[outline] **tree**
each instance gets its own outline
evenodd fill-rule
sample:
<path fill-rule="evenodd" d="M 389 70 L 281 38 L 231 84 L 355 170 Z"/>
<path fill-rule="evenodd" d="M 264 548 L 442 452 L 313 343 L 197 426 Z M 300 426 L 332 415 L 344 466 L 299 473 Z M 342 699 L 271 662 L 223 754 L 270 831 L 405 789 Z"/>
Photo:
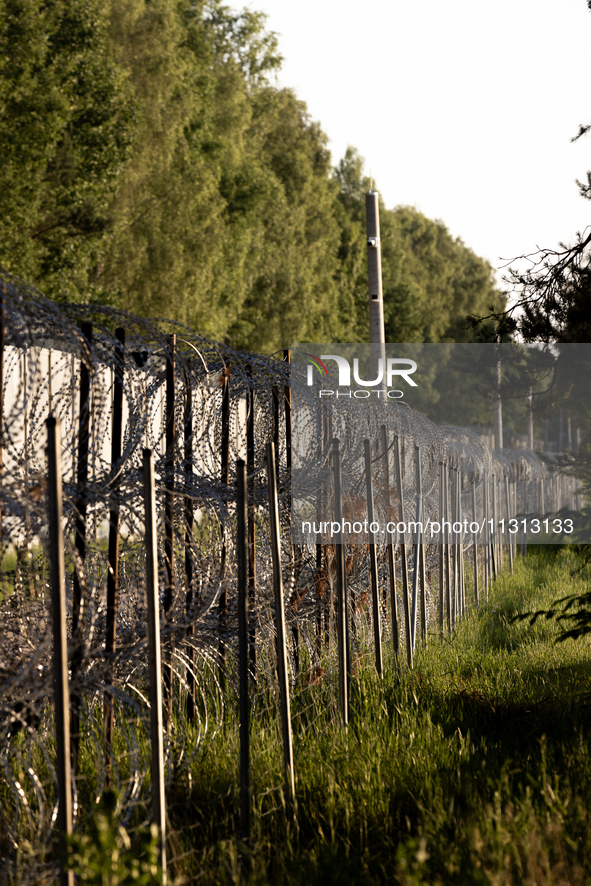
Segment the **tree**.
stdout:
<path fill-rule="evenodd" d="M 527 261 L 530 267 L 523 272 L 510 268 L 506 281 L 512 288 L 513 297 L 508 305 L 474 318 L 474 325 L 490 320 L 494 321 L 499 331 L 518 335 L 528 342 L 547 342 L 582 343 L 591 341 L 591 232 L 587 229 L 582 233 L 577 233 L 574 245 L 559 244 L 558 248 L 545 248 L 535 253 L 519 256 L 516 261 Z M 580 194 L 584 199 L 591 200 L 591 171 L 588 171 L 585 182 L 577 181 Z M 581 125 L 578 132 L 570 141 L 576 141 L 591 131 L 591 125 Z M 591 10 L 591 0 L 587 3 Z"/>
<path fill-rule="evenodd" d="M 237 347 L 273 351 L 295 340 L 364 341 L 368 336 L 364 192 L 369 188 L 361 157 L 351 148 L 333 171 L 325 134 L 291 90 L 280 89 L 271 81 L 281 62 L 276 36 L 265 29 L 265 15 L 247 9 L 236 13 L 216 0 L 0 0 L 0 144 L 4 161 L 0 171 L 0 264 L 30 281 L 55 300 L 110 303 L 147 316 L 166 316 Z M 410 207 L 388 210 L 382 205 L 382 243 L 387 334 L 391 341 L 426 341 L 465 337 L 465 314 L 491 301 L 500 306 L 488 265 L 451 237 L 441 222 L 432 222 Z"/>
<path fill-rule="evenodd" d="M 239 320 L 229 331 L 230 340 L 243 347 L 249 342 L 266 340 L 269 346 L 272 341 L 313 340 L 338 340 L 348 335 L 350 326 L 336 286 L 339 229 L 335 213 L 335 187 L 330 178 L 330 155 L 326 147 L 327 138 L 318 125 L 310 120 L 304 104 L 289 90 L 265 89 L 257 94 L 253 103 L 253 116 L 249 136 L 249 169 L 262 158 L 264 175 L 271 196 L 258 206 L 251 225 L 260 227 L 260 246 L 250 270 L 250 285 Z"/>
<path fill-rule="evenodd" d="M 128 161 L 135 138 L 136 106 L 123 70 L 115 63 L 109 51 L 108 22 L 109 5 L 103 0 L 70 0 L 48 4 L 40 0 L 0 0 L 0 149 L 3 159 L 0 171 L 0 263 L 34 281 L 41 281 L 50 294 L 76 298 L 84 284 L 113 219 L 110 205 L 122 171 Z"/>
<path fill-rule="evenodd" d="M 274 35 L 265 33 L 263 15 L 246 11 L 236 15 L 216 2 L 196 4 L 136 0 L 113 13 L 113 38 L 119 62 L 128 70 L 139 101 L 141 138 L 115 197 L 114 206 L 119 222 L 106 254 L 101 279 L 104 297 L 144 314 L 165 314 L 188 324 L 205 335 L 223 339 L 236 346 L 271 351 L 295 338 L 338 337 L 340 330 L 334 279 L 337 226 L 333 218 L 334 194 L 325 135 L 290 91 L 273 88 L 268 79 L 279 63 Z"/>
<path fill-rule="evenodd" d="M 430 220 L 412 207 L 398 207 L 391 215 L 391 230 L 386 238 L 386 268 L 384 291 L 390 296 L 391 305 L 386 322 L 390 341 L 403 341 L 397 325 L 396 304 L 412 302 L 412 308 L 405 315 L 411 317 L 416 331 L 413 339 L 428 342 L 445 341 L 466 341 L 472 339 L 468 319 L 469 314 L 488 305 L 502 307 L 505 298 L 495 285 L 492 267 L 486 261 L 476 256 L 459 238 L 454 239 L 442 222 Z"/>
<path fill-rule="evenodd" d="M 557 366 L 562 388 L 570 387 L 571 391 L 579 384 L 582 388 L 579 402 L 586 404 L 591 376 L 591 360 L 587 359 L 586 351 L 574 355 L 561 345 L 591 343 L 591 232 L 578 233 L 574 245 L 560 244 L 558 248 L 546 248 L 533 255 L 519 257 L 530 261 L 530 267 L 524 274 L 511 268 L 507 280 L 513 286 L 514 298 L 508 308 L 500 312 L 491 312 L 487 319 L 493 319 L 499 328 L 521 336 L 525 341 L 557 343 Z M 538 617 L 557 620 L 565 629 L 557 640 L 576 639 L 591 632 L 591 594 L 585 593 L 556 600 L 550 610 L 521 614 L 520 619 L 530 618 L 532 625 Z M 588 501 L 591 494 L 591 426 L 589 411 L 584 405 L 587 421 L 587 428 L 578 454 L 568 451 L 557 460 L 560 470 L 581 480 L 580 495 Z M 588 533 L 591 522 L 591 508 L 585 504 L 579 517 L 580 526 Z M 591 172 L 587 172 L 586 182 L 577 182 L 581 196 L 591 200 Z M 581 125 L 573 141 L 587 134 L 591 127 Z M 582 568 L 591 562 L 587 557 Z"/>

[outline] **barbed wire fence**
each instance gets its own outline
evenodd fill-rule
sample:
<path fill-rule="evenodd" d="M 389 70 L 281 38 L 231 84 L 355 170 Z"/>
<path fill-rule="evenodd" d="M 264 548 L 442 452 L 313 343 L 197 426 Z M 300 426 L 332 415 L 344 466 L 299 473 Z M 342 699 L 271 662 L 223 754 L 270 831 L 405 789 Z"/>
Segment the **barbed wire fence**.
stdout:
<path fill-rule="evenodd" d="M 310 402 L 308 419 L 320 441 L 320 454 L 292 451 L 291 391 L 298 384 L 303 397 L 313 397 L 286 351 L 268 357 L 234 350 L 167 320 L 148 320 L 105 306 L 57 305 L 7 273 L 0 278 L 0 794 L 0 881 L 50 882 L 59 875 L 55 721 L 47 447 L 47 418 L 59 419 L 69 676 L 73 822 L 80 828 L 107 787 L 115 790 L 121 823 L 141 829 L 149 820 L 151 772 L 143 451 L 151 450 L 154 460 L 166 783 L 190 782 L 195 764 L 229 717 L 238 717 L 239 585 L 248 599 L 247 647 L 250 717 L 274 719 L 283 703 L 277 679 L 278 566 L 282 580 L 287 692 L 292 704 L 289 725 L 296 731 L 343 718 L 349 679 L 365 660 L 382 664 L 381 644 L 390 646 L 399 665 L 412 665 L 414 649 L 434 631 L 452 631 L 460 616 L 484 599 L 505 555 L 512 565 L 516 547 L 500 545 L 493 534 L 481 545 L 462 522 L 557 511 L 576 494 L 571 479 L 555 473 L 532 451 L 491 452 L 470 430 L 437 426 L 409 408 L 394 406 L 378 417 L 361 400 L 351 408 L 346 426 L 335 425 Z M 377 520 L 451 523 L 446 535 L 395 531 L 347 546 L 316 538 L 291 542 L 292 479 L 316 496 L 323 470 L 327 505 L 330 514 L 340 505 L 344 520 L 366 519 L 370 502 Z M 275 551 L 269 487 L 275 477 L 279 533 Z M 244 463 L 246 524 L 240 531 L 238 481 Z M 278 741 L 272 732 L 250 748 L 253 758 Z M 322 695 L 322 706 L 310 701 L 310 688 Z M 336 461 L 340 463 L 340 485 L 333 483 Z M 272 809 L 278 794 L 260 800 Z M 241 550 L 245 566 L 239 582 L 238 562 Z"/>

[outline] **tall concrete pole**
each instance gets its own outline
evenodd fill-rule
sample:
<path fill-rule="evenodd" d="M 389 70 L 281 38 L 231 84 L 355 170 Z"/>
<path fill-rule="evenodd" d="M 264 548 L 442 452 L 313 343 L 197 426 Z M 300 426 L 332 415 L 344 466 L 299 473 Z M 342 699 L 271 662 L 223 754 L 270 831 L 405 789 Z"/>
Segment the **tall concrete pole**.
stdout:
<path fill-rule="evenodd" d="M 381 358 L 384 376 L 383 385 L 385 386 L 386 361 L 385 356 L 385 337 L 382 280 L 378 191 L 372 189 L 366 195 L 366 221 L 368 264 L 369 306 L 369 318 L 371 353 L 371 378 L 375 380 L 379 371 L 379 362 Z"/>

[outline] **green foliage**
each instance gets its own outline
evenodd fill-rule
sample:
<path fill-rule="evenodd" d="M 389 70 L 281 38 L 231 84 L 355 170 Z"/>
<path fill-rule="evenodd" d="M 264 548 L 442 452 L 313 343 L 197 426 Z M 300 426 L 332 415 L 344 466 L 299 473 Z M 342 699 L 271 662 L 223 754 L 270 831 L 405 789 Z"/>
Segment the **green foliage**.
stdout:
<path fill-rule="evenodd" d="M 247 9 L 236 13 L 216 0 L 55 0 L 0 0 L 0 264 L 28 279 L 54 299 L 111 303 L 147 316 L 167 316 L 239 348 L 272 351 L 293 341 L 367 341 L 367 291 L 363 160 L 351 148 L 333 171 L 326 136 L 291 90 L 278 89 L 271 78 L 280 65 L 276 36 L 265 29 L 265 15 Z M 409 208 L 382 209 L 382 240 L 387 341 L 465 339 L 466 315 L 500 303 L 489 268 L 443 227 Z"/>
<path fill-rule="evenodd" d="M 577 232 L 573 245 L 560 243 L 557 248 L 542 248 L 534 255 L 520 256 L 528 269 L 524 271 L 510 267 L 506 280 L 512 286 L 514 295 L 509 306 L 503 305 L 501 310 L 493 308 L 483 316 L 485 322 L 493 321 L 499 330 L 512 334 L 516 333 L 526 341 L 589 343 L 591 339 L 591 235 L 588 228 L 581 233 Z M 587 171 L 585 182 L 577 181 L 581 197 L 591 200 L 591 171 Z M 589 133 L 591 125 L 581 124 L 576 135 L 570 140 L 575 141 Z"/>
<path fill-rule="evenodd" d="M 334 243 L 339 232 L 331 217 L 335 189 L 329 179 L 330 162 L 325 135 L 309 120 L 305 107 L 290 91 L 271 88 L 266 77 L 280 64 L 274 36 L 263 31 L 263 15 L 246 11 L 237 16 L 215 2 L 195 4 L 138 1 L 113 9 L 113 41 L 119 62 L 129 72 L 140 109 L 140 135 L 134 156 L 122 180 L 114 204 L 119 224 L 106 252 L 100 278 L 105 297 L 145 315 L 164 314 L 187 323 L 204 334 L 226 340 L 234 346 L 270 350 L 299 336 L 335 337 L 342 333 L 333 307 L 336 297 Z"/>
<path fill-rule="evenodd" d="M 175 718 L 171 734 L 191 750 L 190 762 L 175 767 L 167 792 L 169 882 L 221 884 L 391 884 L 409 886 L 424 884 L 584 884 L 591 878 L 591 824 L 587 805 L 591 785 L 590 638 L 556 645 L 559 629 L 553 621 L 538 620 L 533 626 L 514 620 L 514 615 L 549 606 L 556 597 L 586 590 L 589 553 L 584 548 L 530 546 L 527 557 L 517 556 L 513 576 L 503 571 L 475 612 L 470 572 L 467 568 L 469 613 L 450 637 L 431 634 L 427 646 L 418 645 L 414 672 L 395 666 L 388 629 L 384 633 L 384 676 L 375 673 L 371 624 L 360 618 L 355 634 L 350 727 L 346 734 L 338 718 L 338 672 L 334 644 L 324 650 L 320 669 L 314 655 L 314 637 L 300 646 L 300 671 L 292 695 L 292 724 L 298 814 L 294 824 L 286 813 L 281 737 L 274 669 L 261 644 L 251 723 L 252 837 L 249 847 L 239 839 L 240 798 L 238 705 L 231 679 L 226 684 L 223 726 L 213 695 L 220 691 L 207 668 L 199 669 L 199 685 L 209 720 L 208 731 Z M 80 829 L 71 844 L 72 865 L 80 882 L 105 883 L 158 882 L 155 835 L 120 829 L 114 795 L 106 795 L 89 822 L 83 821 L 100 782 L 101 715 L 94 735 L 84 732 L 81 751 Z M 126 757 L 128 717 L 117 718 L 115 745 L 120 775 L 125 783 L 138 759 Z M 7 761 L 35 810 L 35 786 L 21 770 L 18 753 Z M 139 733 L 140 769 L 149 765 L 149 735 L 146 723 Z M 37 831 L 34 817 L 21 816 L 21 850 Z M 15 798 L 4 782 L 0 817 L 11 814 Z M 136 824 L 149 816 L 147 791 L 131 815 Z M 31 765 L 38 773 L 43 757 L 37 744 Z M 236 661 L 228 657 L 229 674 L 236 674 Z"/>
<path fill-rule="evenodd" d="M 108 4 L 103 0 L 63 0 L 51 4 L 38 0 L 0 0 L 0 150 L 3 160 L 0 170 L 0 262 L 28 278 L 41 282 L 51 296 L 74 298 L 84 290 L 101 244 L 113 220 L 111 205 L 120 174 L 129 158 L 135 135 L 135 101 L 129 89 L 125 72 L 115 63 L 109 50 L 108 25 Z"/>
<path fill-rule="evenodd" d="M 162 871 L 158 864 L 158 835 L 156 826 L 152 825 L 150 831 L 141 835 L 140 846 L 134 846 L 125 828 L 116 821 L 116 796 L 111 792 L 107 791 L 93 816 L 87 833 L 76 833 L 70 839 L 68 845 L 68 868 L 73 871 L 78 881 L 99 886 L 151 886 L 162 882 Z"/>
<path fill-rule="evenodd" d="M 523 622 L 527 621 L 530 627 L 534 626 L 540 619 L 549 622 L 553 621 L 562 628 L 556 637 L 556 642 L 563 642 L 570 639 L 575 640 L 591 634 L 591 594 L 587 586 L 591 556 L 587 545 L 579 545 L 578 549 L 580 553 L 579 561 L 574 568 L 569 568 L 570 579 L 578 583 L 584 582 L 583 588 L 574 593 L 570 593 L 552 601 L 550 607 L 541 609 L 513 614 L 511 622 Z"/>
<path fill-rule="evenodd" d="M 207 882 L 315 884 L 347 883 L 442 884 L 503 884 L 588 882 L 591 839 L 586 796 L 591 784 L 588 695 L 591 685 L 588 642 L 555 646 L 556 625 L 513 623 L 513 615 L 549 601 L 586 578 L 570 574 L 581 566 L 581 555 L 568 547 L 558 551 L 533 547 L 526 558 L 517 557 L 514 576 L 503 573 L 491 589 L 490 600 L 460 624 L 451 639 L 432 636 L 427 647 L 418 649 L 415 671 L 398 673 L 385 640 L 385 673 L 382 682 L 375 676 L 369 631 L 358 630 L 349 734 L 340 729 L 334 705 L 337 694 L 336 662 L 328 652 L 324 675 L 312 670 L 304 660 L 292 706 L 298 820 L 296 829 L 285 817 L 279 731 L 261 696 L 254 708 L 251 747 L 253 789 L 252 844 L 246 852 L 237 837 L 239 796 L 237 720 L 233 717 L 194 769 L 191 789 L 177 782 L 169 796 L 169 813 L 182 859 L 176 874 Z"/>
<path fill-rule="evenodd" d="M 568 548 L 558 552 L 533 548 L 525 559 L 518 556 L 513 577 L 503 573 L 491 590 L 491 599 L 459 625 L 452 640 L 431 637 L 428 648 L 419 650 L 414 673 L 398 672 L 386 645 L 384 680 L 376 677 L 367 633 L 357 634 L 358 654 L 352 691 L 352 722 L 347 736 L 339 726 L 334 706 L 337 690 L 334 659 L 325 659 L 326 673 L 308 672 L 304 661 L 292 707 L 298 817 L 297 829 L 285 819 L 281 787 L 283 779 L 277 729 L 263 717 L 260 698 L 255 708 L 251 747 L 254 790 L 252 846 L 246 852 L 235 835 L 238 828 L 238 728 L 230 725 L 205 752 L 205 759 L 195 768 L 190 793 L 179 783 L 169 801 L 170 816 L 185 855 L 177 873 L 213 883 L 394 883 L 403 886 L 427 883 L 510 884 L 587 882 L 591 833 L 585 795 L 591 785 L 591 748 L 586 732 L 590 718 L 585 702 L 591 683 L 587 644 L 555 647 L 556 626 L 550 623 L 529 625 L 512 623 L 512 616 L 530 606 L 543 604 L 573 584 L 570 573 L 580 565 L 580 555 Z"/>
<path fill-rule="evenodd" d="M 484 260 L 478 257 L 459 239 L 454 239 L 442 222 L 430 220 L 411 207 L 400 207 L 391 214 L 391 229 L 389 233 L 389 251 L 393 252 L 397 243 L 401 254 L 401 261 L 388 263 L 388 251 L 384 263 L 387 269 L 384 279 L 385 301 L 389 302 L 386 319 L 387 341 L 474 341 L 468 320 L 470 313 L 483 313 L 492 305 L 499 307 L 504 304 L 504 297 L 495 286 L 492 267 Z M 400 303 L 413 305 L 406 312 L 406 329 L 404 322 L 400 328 L 395 308 Z"/>

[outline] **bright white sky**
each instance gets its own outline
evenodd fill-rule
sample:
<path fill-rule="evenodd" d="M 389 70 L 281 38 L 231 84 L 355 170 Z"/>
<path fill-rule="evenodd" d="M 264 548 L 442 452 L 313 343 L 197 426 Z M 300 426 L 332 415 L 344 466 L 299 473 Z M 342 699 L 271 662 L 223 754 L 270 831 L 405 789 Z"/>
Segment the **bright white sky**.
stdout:
<path fill-rule="evenodd" d="M 591 14 L 584 0 L 375 0 L 363 3 L 346 0 L 250 0 L 249 7 L 268 13 L 267 28 L 277 32 L 284 63 L 278 85 L 292 87 L 330 138 L 330 148 L 335 165 L 349 143 L 360 151 L 388 207 L 412 204 L 429 217 L 442 220 L 451 232 L 498 269 L 508 259 L 535 250 L 537 245 L 550 247 L 573 240 L 576 232 L 591 224 L 591 202 L 582 199 L 575 184 L 591 167 L 591 133 L 572 145 L 579 124 L 591 122 Z"/>

